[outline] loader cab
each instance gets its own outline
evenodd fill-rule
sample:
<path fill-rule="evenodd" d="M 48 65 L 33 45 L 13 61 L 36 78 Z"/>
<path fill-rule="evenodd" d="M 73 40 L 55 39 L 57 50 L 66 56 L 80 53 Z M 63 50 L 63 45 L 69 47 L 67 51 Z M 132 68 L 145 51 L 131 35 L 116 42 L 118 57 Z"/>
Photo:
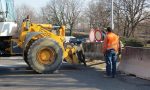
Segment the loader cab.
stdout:
<path fill-rule="evenodd" d="M 16 17 L 14 6 L 14 0 L 0 0 L 0 36 L 14 36 L 16 34 L 17 30 L 17 24 L 15 23 Z"/>

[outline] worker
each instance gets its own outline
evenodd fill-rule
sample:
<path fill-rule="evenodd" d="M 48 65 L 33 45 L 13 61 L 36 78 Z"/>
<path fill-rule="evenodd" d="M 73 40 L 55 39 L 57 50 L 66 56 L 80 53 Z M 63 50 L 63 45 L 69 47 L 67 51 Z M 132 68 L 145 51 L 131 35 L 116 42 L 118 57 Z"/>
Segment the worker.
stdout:
<path fill-rule="evenodd" d="M 77 54 L 79 61 L 83 63 L 85 67 L 86 66 L 87 66 L 85 59 L 85 56 L 83 46 L 81 42 L 77 42 Z"/>
<path fill-rule="evenodd" d="M 29 30 L 30 26 L 30 16 L 28 14 L 27 17 L 22 21 L 27 23 L 26 24 L 25 29 L 28 30 Z"/>
<path fill-rule="evenodd" d="M 119 46 L 120 48 L 119 43 L 119 36 L 118 36 L 114 33 L 113 33 L 111 28 L 109 26 L 107 29 L 107 33 L 105 39 L 104 40 L 103 51 L 106 62 L 106 73 L 105 77 L 110 77 L 114 78 L 116 75 L 116 66 L 117 58 L 117 54 L 119 50 Z"/>

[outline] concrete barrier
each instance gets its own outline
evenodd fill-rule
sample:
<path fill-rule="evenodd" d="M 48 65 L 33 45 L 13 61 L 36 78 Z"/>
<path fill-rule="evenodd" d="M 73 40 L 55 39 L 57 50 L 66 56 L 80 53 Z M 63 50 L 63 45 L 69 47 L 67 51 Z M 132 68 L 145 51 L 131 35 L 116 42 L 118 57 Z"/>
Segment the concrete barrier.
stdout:
<path fill-rule="evenodd" d="M 83 48 L 85 53 L 85 57 L 91 59 L 102 59 L 103 58 L 102 47 L 102 43 L 98 42 L 96 43 L 83 43 Z"/>
<path fill-rule="evenodd" d="M 122 53 L 122 60 L 121 60 L 119 65 L 118 68 L 119 70 L 126 73 L 127 74 L 132 74 L 137 76 L 138 77 L 150 80 L 150 48 L 143 48 L 129 47 L 125 47 L 125 48 Z"/>

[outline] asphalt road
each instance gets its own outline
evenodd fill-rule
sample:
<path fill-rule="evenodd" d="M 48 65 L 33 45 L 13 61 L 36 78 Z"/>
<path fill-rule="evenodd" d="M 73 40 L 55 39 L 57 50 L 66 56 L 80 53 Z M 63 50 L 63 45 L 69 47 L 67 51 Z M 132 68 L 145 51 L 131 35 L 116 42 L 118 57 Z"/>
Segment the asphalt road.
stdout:
<path fill-rule="evenodd" d="M 65 64 L 62 65 L 58 71 L 53 74 L 38 74 L 28 68 L 26 64 L 21 59 L 17 59 L 3 58 L 4 59 L 0 61 L 0 90 L 150 90 L 150 81 L 141 79 L 136 77 L 123 74 L 118 74 L 116 78 L 105 78 L 103 77 L 104 73 L 104 69 L 102 68 L 97 68 L 97 65 L 90 65 L 86 67 L 85 67 L 81 65 L 76 66 Z M 98 64 L 103 66 L 103 63 Z"/>

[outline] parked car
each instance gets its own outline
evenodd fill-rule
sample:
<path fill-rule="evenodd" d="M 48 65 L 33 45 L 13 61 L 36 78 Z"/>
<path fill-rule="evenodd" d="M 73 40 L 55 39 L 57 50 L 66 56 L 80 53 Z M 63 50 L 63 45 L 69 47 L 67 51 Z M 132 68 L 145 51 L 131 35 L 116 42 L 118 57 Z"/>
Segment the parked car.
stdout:
<path fill-rule="evenodd" d="M 71 38 L 72 39 L 76 38 L 77 37 L 71 36 L 65 36 L 65 43 L 69 43 Z"/>
<path fill-rule="evenodd" d="M 68 43 L 79 44 L 87 41 L 86 40 L 85 38 L 77 38 L 73 36 L 66 36 L 65 39 L 65 43 Z"/>
<path fill-rule="evenodd" d="M 76 44 L 74 43 L 79 44 L 80 44 L 87 41 L 85 40 L 87 39 L 81 38 L 71 38 L 69 42 L 72 43 Z"/>

